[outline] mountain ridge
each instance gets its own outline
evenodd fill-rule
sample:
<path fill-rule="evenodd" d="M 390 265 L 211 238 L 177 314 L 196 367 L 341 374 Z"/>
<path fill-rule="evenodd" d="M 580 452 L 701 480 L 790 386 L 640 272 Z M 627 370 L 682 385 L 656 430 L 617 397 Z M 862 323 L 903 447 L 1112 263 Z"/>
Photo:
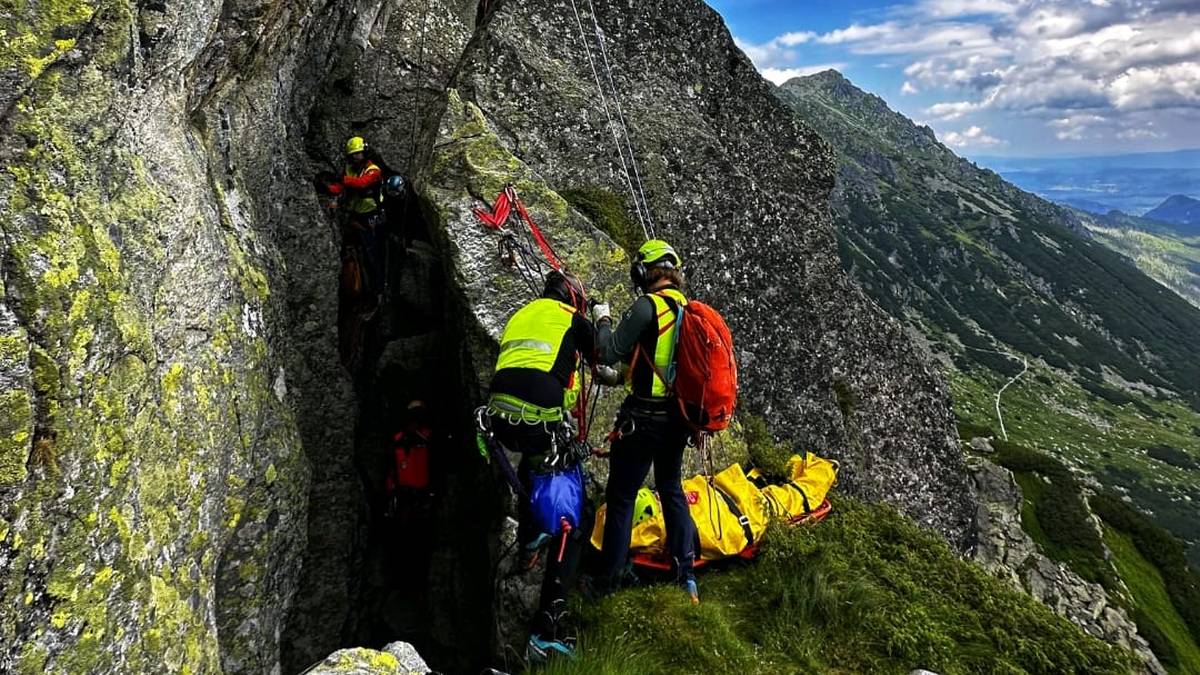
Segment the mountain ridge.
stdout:
<path fill-rule="evenodd" d="M 1173 226 L 1174 230 L 1186 236 L 1200 235 L 1200 201 L 1187 195 L 1177 194 L 1169 197 L 1153 209 L 1143 214 L 1143 218 L 1160 222 Z"/>

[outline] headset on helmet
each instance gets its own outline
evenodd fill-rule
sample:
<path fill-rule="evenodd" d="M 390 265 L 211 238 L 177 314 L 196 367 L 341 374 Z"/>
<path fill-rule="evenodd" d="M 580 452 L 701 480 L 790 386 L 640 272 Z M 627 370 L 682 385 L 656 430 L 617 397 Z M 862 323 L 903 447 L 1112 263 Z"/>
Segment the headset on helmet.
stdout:
<path fill-rule="evenodd" d="M 656 267 L 671 269 L 682 269 L 682 260 L 670 244 L 662 240 L 648 240 L 638 251 L 631 266 L 630 274 L 632 283 L 639 289 L 644 290 L 647 282 L 648 269 Z"/>

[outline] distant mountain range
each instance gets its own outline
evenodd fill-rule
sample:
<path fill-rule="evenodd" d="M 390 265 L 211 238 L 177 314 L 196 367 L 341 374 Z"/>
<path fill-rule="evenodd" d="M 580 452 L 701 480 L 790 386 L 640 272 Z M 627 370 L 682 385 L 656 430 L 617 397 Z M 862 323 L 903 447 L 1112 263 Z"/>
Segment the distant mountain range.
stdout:
<path fill-rule="evenodd" d="M 1200 235 L 1200 201 L 1184 195 L 1173 195 L 1158 206 L 1145 214 L 1144 218 L 1174 225 L 1179 226 L 1181 233 L 1189 235 Z"/>
<path fill-rule="evenodd" d="M 973 158 L 979 165 L 995 171 L 1011 182 L 1044 198 L 1095 213 L 1105 213 L 1113 209 L 1135 215 L 1142 215 L 1172 195 L 1200 195 L 1200 149 L 1170 152 L 1088 157 L 1048 158 L 1019 158 L 980 156 Z"/>
<path fill-rule="evenodd" d="M 1096 239 L 1130 258 L 1145 273 L 1200 308 L 1200 236 L 1186 236 L 1179 231 L 1182 226 L 1128 215 L 1115 211 L 1100 215 L 1080 212 L 1079 216 Z M 1194 228 L 1199 235 L 1200 228 Z"/>

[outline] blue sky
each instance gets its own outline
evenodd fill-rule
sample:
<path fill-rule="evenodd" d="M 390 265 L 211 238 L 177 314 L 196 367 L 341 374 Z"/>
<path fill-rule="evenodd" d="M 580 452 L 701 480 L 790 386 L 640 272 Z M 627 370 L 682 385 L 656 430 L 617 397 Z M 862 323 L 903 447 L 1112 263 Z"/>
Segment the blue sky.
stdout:
<path fill-rule="evenodd" d="M 807 0 L 708 0 L 725 18 L 738 43 L 767 78 L 777 82 L 830 67 L 836 68 L 860 87 L 884 98 L 892 107 L 935 130 L 941 140 L 966 156 L 1070 156 L 1200 148 L 1200 0 L 933 0 L 822 2 Z"/>

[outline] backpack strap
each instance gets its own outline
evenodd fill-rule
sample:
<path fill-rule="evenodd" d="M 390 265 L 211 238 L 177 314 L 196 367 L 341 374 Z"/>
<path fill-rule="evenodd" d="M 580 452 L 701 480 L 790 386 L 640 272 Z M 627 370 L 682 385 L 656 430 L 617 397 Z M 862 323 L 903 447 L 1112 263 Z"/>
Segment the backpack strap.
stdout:
<path fill-rule="evenodd" d="M 789 481 L 785 484 L 800 494 L 803 502 L 803 505 L 806 515 L 812 512 L 807 494 L 806 494 L 802 488 L 793 481 Z"/>
<path fill-rule="evenodd" d="M 714 484 L 711 484 L 712 489 L 720 496 L 731 512 L 737 519 L 748 545 L 753 545 L 754 541 L 754 535 L 751 527 L 749 518 L 743 514 L 731 496 Z"/>

